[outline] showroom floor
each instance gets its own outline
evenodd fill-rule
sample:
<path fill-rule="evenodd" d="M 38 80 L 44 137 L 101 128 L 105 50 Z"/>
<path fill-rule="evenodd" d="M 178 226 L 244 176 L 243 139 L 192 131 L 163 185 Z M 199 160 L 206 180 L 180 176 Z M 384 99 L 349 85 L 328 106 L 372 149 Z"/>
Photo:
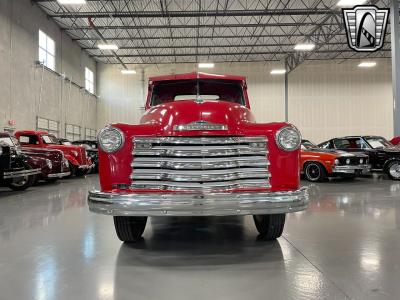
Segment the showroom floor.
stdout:
<path fill-rule="evenodd" d="M 203 218 L 155 218 L 150 220 L 146 229 L 143 242 L 135 245 L 122 245 L 116 238 L 111 217 L 96 215 L 88 212 L 85 198 L 87 190 L 97 186 L 97 176 L 92 175 L 85 179 L 66 180 L 57 184 L 34 187 L 25 192 L 17 193 L 0 189 L 0 299 L 148 299 L 377 299 L 395 299 L 400 293 L 400 183 L 388 180 L 363 178 L 354 182 L 332 182 L 311 186 L 312 202 L 307 212 L 289 215 L 283 237 L 276 242 L 258 241 L 251 217 Z"/>

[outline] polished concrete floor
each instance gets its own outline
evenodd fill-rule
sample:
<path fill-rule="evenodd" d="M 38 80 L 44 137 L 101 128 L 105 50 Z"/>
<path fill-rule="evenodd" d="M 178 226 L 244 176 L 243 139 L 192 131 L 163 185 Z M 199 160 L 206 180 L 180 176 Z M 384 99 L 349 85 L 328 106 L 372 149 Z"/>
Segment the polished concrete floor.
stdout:
<path fill-rule="evenodd" d="M 312 203 L 307 211 L 288 215 L 284 236 L 275 242 L 266 242 L 258 239 L 251 217 L 199 218 L 151 218 L 141 243 L 133 245 L 124 245 L 116 238 L 111 217 L 96 215 L 88 212 L 85 197 L 88 190 L 97 186 L 97 176 L 91 175 L 84 179 L 65 180 L 55 184 L 36 186 L 25 192 L 14 192 L 0 188 L 0 299 L 36 299 L 40 300 L 85 299 L 264 299 L 400 299 L 400 183 L 380 178 L 364 178 L 351 182 L 337 181 L 311 185 Z"/>

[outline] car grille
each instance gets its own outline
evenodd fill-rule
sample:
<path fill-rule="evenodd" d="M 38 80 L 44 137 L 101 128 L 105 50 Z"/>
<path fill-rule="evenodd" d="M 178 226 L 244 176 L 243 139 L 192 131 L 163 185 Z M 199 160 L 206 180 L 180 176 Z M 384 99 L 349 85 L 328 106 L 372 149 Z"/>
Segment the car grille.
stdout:
<path fill-rule="evenodd" d="M 134 143 L 131 180 L 131 189 L 148 189 L 180 191 L 223 191 L 235 189 L 258 188 L 270 188 L 269 180 L 270 176 L 267 145 L 267 137 L 256 136 L 258 137 L 162 137 L 158 138 L 150 137 L 134 137 Z"/>

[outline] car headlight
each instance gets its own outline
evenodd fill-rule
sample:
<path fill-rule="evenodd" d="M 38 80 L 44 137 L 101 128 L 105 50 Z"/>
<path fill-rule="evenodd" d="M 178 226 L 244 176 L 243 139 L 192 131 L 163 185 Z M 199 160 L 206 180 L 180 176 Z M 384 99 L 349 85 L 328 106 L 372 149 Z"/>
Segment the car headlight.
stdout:
<path fill-rule="evenodd" d="M 0 155 L 2 155 L 3 151 L 3 149 L 0 145 Z"/>
<path fill-rule="evenodd" d="M 123 146 L 124 142 L 124 135 L 121 130 L 118 129 L 114 127 L 107 127 L 103 129 L 99 133 L 98 137 L 98 141 L 101 148 L 104 152 L 110 153 L 115 152 L 121 148 Z"/>
<path fill-rule="evenodd" d="M 46 164 L 49 169 L 52 169 L 52 161 L 48 159 L 46 159 Z"/>
<path fill-rule="evenodd" d="M 335 159 L 334 163 L 335 165 L 339 165 L 339 160 L 337 159 Z"/>
<path fill-rule="evenodd" d="M 363 164 L 364 160 L 362 159 L 360 159 L 360 164 Z"/>
<path fill-rule="evenodd" d="M 276 140 L 278 147 L 286 151 L 293 151 L 299 148 L 299 147 L 301 143 L 301 135 L 300 133 L 295 127 L 291 126 L 286 126 L 282 128 L 276 133 Z"/>
<path fill-rule="evenodd" d="M 346 164 L 350 165 L 348 164 L 350 164 L 350 159 L 346 159 Z"/>

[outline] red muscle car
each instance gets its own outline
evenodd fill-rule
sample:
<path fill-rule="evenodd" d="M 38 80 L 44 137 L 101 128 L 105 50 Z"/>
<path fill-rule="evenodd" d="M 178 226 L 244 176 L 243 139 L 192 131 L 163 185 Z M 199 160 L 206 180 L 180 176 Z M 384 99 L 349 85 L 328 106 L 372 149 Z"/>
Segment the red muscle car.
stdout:
<path fill-rule="evenodd" d="M 71 146 L 64 145 L 60 145 L 57 138 L 55 136 L 44 131 L 39 131 L 25 130 L 15 132 L 15 136 L 18 140 L 21 145 L 23 150 L 34 149 L 50 149 L 61 150 L 68 161 L 71 176 L 83 176 L 89 172 L 91 167 L 90 159 L 87 158 L 86 151 L 83 147 L 71 145 Z"/>
<path fill-rule="evenodd" d="M 262 237 L 266 239 L 275 239 L 281 235 L 284 226 L 286 213 L 304 210 L 309 202 L 306 188 L 300 188 L 299 151 L 301 136 L 295 127 L 287 123 L 257 124 L 250 108 L 245 77 L 238 76 L 192 73 L 154 77 L 149 80 L 146 110 L 138 126 L 118 123 L 107 126 L 99 134 L 99 172 L 101 191 L 91 191 L 87 199 L 91 211 L 113 216 L 117 235 L 123 241 L 138 241 L 144 230 L 148 216 L 196 216 L 253 215 L 256 227 Z"/>

